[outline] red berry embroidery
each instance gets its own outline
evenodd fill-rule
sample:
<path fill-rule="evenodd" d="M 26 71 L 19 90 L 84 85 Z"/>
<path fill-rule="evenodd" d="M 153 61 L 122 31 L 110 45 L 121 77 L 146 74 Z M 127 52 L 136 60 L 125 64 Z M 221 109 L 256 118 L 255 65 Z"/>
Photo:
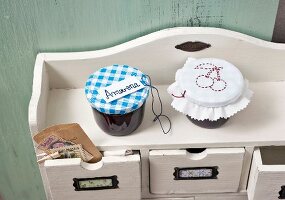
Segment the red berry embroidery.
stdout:
<path fill-rule="evenodd" d="M 201 88 L 209 88 L 214 91 L 219 92 L 225 90 L 227 86 L 227 82 L 225 80 L 221 79 L 220 71 L 224 68 L 222 67 L 218 67 L 215 65 L 211 63 L 202 63 L 195 67 L 194 69 L 204 70 L 208 70 L 206 74 L 201 74 L 196 77 L 196 85 Z"/>

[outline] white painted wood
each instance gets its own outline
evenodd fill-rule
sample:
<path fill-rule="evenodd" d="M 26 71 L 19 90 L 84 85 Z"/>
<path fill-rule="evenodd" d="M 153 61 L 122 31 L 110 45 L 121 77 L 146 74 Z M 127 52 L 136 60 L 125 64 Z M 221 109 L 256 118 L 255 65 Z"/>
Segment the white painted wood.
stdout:
<path fill-rule="evenodd" d="M 285 186 L 285 161 L 284 157 L 285 153 L 285 147 L 280 148 L 272 147 L 265 148 L 259 148 L 254 151 L 253 161 L 252 162 L 252 166 L 249 179 L 248 190 L 248 196 L 249 200 L 278 200 L 279 194 L 280 189 L 281 191 L 281 186 Z"/>
<path fill-rule="evenodd" d="M 285 123 L 283 100 L 285 96 L 285 82 L 285 69 L 284 65 L 285 57 L 285 45 L 268 42 L 235 32 L 216 28 L 175 28 L 159 31 L 117 46 L 103 50 L 73 53 L 42 53 L 37 56 L 34 72 L 33 91 L 29 107 L 29 124 L 32 135 L 46 127 L 54 124 L 76 122 L 80 124 L 94 143 L 102 150 L 129 149 L 147 151 L 151 149 L 173 149 L 193 147 L 231 147 L 277 145 L 285 145 Z M 172 109 L 170 105 L 171 98 L 166 92 L 166 88 L 174 79 L 175 71 L 183 65 L 188 56 L 197 57 L 215 57 L 225 59 L 235 64 L 250 81 L 251 87 L 255 93 L 252 101 L 248 108 L 234 116 L 223 127 L 214 130 L 202 129 L 190 123 L 186 117 Z M 172 120 L 173 127 L 171 135 L 163 135 L 158 124 L 151 121 L 153 117 L 150 111 L 149 101 L 146 108 L 145 118 L 141 126 L 134 134 L 123 137 L 112 137 L 102 132 L 95 123 L 91 109 L 84 96 L 83 88 L 88 75 L 103 66 L 115 63 L 137 66 L 143 71 L 151 76 L 153 81 L 158 87 L 162 97 L 165 113 L 169 115 Z M 210 43 L 212 47 L 203 51 L 190 53 L 175 49 L 174 46 L 187 41 L 199 41 Z M 158 195 L 149 194 L 146 176 L 143 180 L 143 195 L 153 198 L 158 197 Z M 243 165 L 244 174 L 241 178 L 240 191 L 244 188 L 246 180 L 246 169 L 249 163 L 245 161 Z M 45 178 L 45 173 L 41 169 L 48 200 L 50 193 L 49 185 Z M 143 175 L 148 175 L 148 158 L 144 156 Z"/>
<path fill-rule="evenodd" d="M 249 173 L 252 160 L 253 153 L 254 149 L 254 147 L 245 147 L 245 152 L 243 162 L 242 173 L 239 187 L 239 191 L 246 191 L 247 187 Z"/>
<path fill-rule="evenodd" d="M 243 148 L 210 148 L 199 154 L 194 154 L 190 153 L 185 150 L 154 150 L 150 151 L 149 159 L 150 163 L 150 187 L 151 193 L 158 194 L 180 194 L 203 193 L 233 192 L 237 192 L 241 174 L 244 152 L 245 152 Z M 219 174 L 217 179 L 193 180 L 174 180 L 174 168 L 177 167 L 181 168 L 196 167 L 212 167 L 217 165 Z"/>
<path fill-rule="evenodd" d="M 215 147 L 224 146 L 229 147 L 233 146 L 278 145 L 285 145 L 285 137 L 283 133 L 285 129 L 283 100 L 285 96 L 285 82 L 266 82 L 268 81 L 285 80 L 285 69 L 283 65 L 285 57 L 285 45 L 270 43 L 235 32 L 212 28 L 174 28 L 154 33 L 112 48 L 96 51 L 73 53 L 59 53 L 39 54 L 35 65 L 33 91 L 29 111 L 29 122 L 32 134 L 48 126 L 60 123 L 78 122 L 97 146 L 103 150 L 112 150 L 123 145 L 132 148 L 161 148 L 182 147 L 186 145 Z M 225 126 L 219 129 L 211 130 L 202 129 L 192 124 L 181 114 L 177 112 L 170 106 L 171 98 L 166 91 L 168 84 L 173 81 L 176 69 L 182 66 L 189 55 L 196 57 L 218 57 L 226 59 L 237 65 L 245 75 L 252 81 L 251 87 L 255 93 L 253 99 L 248 108 L 234 116 Z M 141 70 L 151 75 L 154 82 L 158 83 L 164 106 L 165 113 L 171 117 L 173 126 L 172 135 L 168 136 L 163 135 L 158 124 L 151 121 L 152 116 L 149 105 L 146 110 L 146 116 L 144 122 L 135 134 L 124 137 L 124 140 L 107 135 L 101 131 L 94 121 L 93 115 L 86 99 L 82 88 L 89 74 L 100 67 L 110 63 L 123 63 L 141 66 Z M 175 49 L 175 45 L 189 40 L 199 40 L 211 43 L 212 47 L 201 52 L 191 53 Z M 167 69 L 167 73 L 162 76 L 160 72 Z M 267 137 L 268 132 L 271 132 L 271 138 Z M 52 88 L 47 95 L 47 88 Z M 253 83 L 253 81 L 261 81 L 261 83 Z M 49 106 L 45 107 L 47 101 Z M 186 135 L 184 130 L 188 130 Z"/>
<path fill-rule="evenodd" d="M 29 121 L 30 129 L 31 133 L 36 133 L 40 130 L 44 129 L 45 126 L 46 128 L 46 118 L 47 104 L 49 92 L 49 80 L 48 73 L 46 73 L 46 69 L 43 54 L 38 54 L 36 60 L 34 70 L 33 91 L 31 99 L 29 105 Z M 51 199 L 51 194 L 48 183 L 46 174 L 44 169 L 43 164 L 38 164 L 41 175 L 42 178 L 47 199 Z M 38 151 L 36 147 L 38 145 L 33 141 L 34 146 L 36 155 Z"/>
<path fill-rule="evenodd" d="M 131 156 L 103 157 L 102 162 L 91 164 L 86 163 L 83 165 L 80 158 L 68 159 L 49 160 L 45 162 L 45 167 L 49 183 L 52 196 L 52 200 L 62 200 L 66 199 L 71 200 L 89 200 L 93 199 L 120 200 L 130 199 L 133 200 L 137 200 L 141 199 L 141 184 L 140 161 L 140 155 L 129 155 Z M 119 183 L 119 189 L 111 189 L 91 191 L 75 191 L 73 185 L 73 178 L 88 178 L 97 177 L 112 176 L 117 174 Z"/>
<path fill-rule="evenodd" d="M 156 198 L 153 200 L 195 200 L 193 196 L 193 198 L 191 197 L 187 197 L 189 198 Z M 151 200 L 149 199 L 144 199 L 147 200 Z"/>
<path fill-rule="evenodd" d="M 47 200 L 52 200 L 50 187 L 49 184 L 46 171 L 44 167 L 44 163 L 40 163 L 42 164 L 38 164 L 40 172 L 43 182 L 45 192 Z"/>
<path fill-rule="evenodd" d="M 226 193 L 222 194 L 198 194 L 194 195 L 195 197 L 176 198 L 148 198 L 144 200 L 147 200 L 151 199 L 160 200 L 195 200 L 248 200 L 247 197 L 246 193 Z"/>
<path fill-rule="evenodd" d="M 141 149 L 140 152 L 141 157 L 141 161 L 142 181 L 142 199 L 155 199 L 160 198 L 165 200 L 178 198 L 185 199 L 189 198 L 189 196 L 189 194 L 153 194 L 149 192 L 150 187 L 149 166 L 149 149 Z M 247 195 L 245 190 L 241 191 L 243 192 L 233 193 L 225 193 L 221 194 L 221 193 L 217 194 L 211 193 L 213 194 L 191 194 L 190 196 L 192 196 L 196 198 L 200 198 L 208 200 L 211 199 L 215 200 L 216 198 L 219 200 L 247 200 Z M 249 168 L 247 173 L 246 167 L 244 167 L 247 162 L 246 159 L 248 152 L 251 152 L 250 148 L 246 148 L 245 154 L 244 156 L 243 173 L 241 174 L 247 174 L 248 176 L 249 170 Z M 246 184 L 247 182 L 247 176 L 246 178 Z M 242 180 L 240 186 L 240 188 L 242 184 Z M 250 159 L 249 163 L 250 161 L 251 163 L 251 157 Z"/>
<path fill-rule="evenodd" d="M 142 182 L 142 199 L 155 199 L 159 198 L 164 199 L 173 199 L 178 198 L 185 199 L 189 198 L 189 195 L 190 194 L 154 194 L 150 193 L 149 188 L 150 190 L 149 181 L 150 183 L 149 170 L 149 149 L 140 149 L 141 161 L 141 170 L 142 178 L 141 176 Z M 210 197 L 211 197 L 215 200 L 215 198 L 223 198 L 228 198 L 231 200 L 232 197 L 235 200 L 247 200 L 247 196 L 246 191 L 242 190 L 244 191 L 236 193 L 212 194 L 191 194 L 190 196 L 201 197 L 211 199 Z M 246 150 L 244 158 L 244 162 L 245 164 L 246 155 L 248 152 L 250 148 L 246 148 Z M 248 174 L 246 171 L 241 174 L 245 173 Z M 243 170 L 246 170 L 245 169 L 243 165 Z M 246 181 L 247 183 L 247 178 Z"/>
<path fill-rule="evenodd" d="M 150 180 L 149 173 L 149 149 L 141 149 L 140 151 L 141 159 L 141 163 L 142 181 L 142 199 L 158 199 L 156 198 L 162 199 L 166 199 L 166 200 L 170 199 L 174 199 L 179 198 L 188 200 L 189 194 L 171 194 L 173 195 L 166 194 L 168 195 L 162 194 L 154 194 L 150 193 L 150 188 L 149 184 Z M 190 195 L 191 196 L 197 196 L 193 194 L 194 195 Z"/>
<path fill-rule="evenodd" d="M 149 149 L 141 149 L 140 151 L 141 159 L 141 163 L 142 181 L 142 198 L 147 198 L 145 199 L 151 198 L 151 195 L 149 189 L 149 179 L 150 181 L 149 172 Z"/>
<path fill-rule="evenodd" d="M 182 67 L 188 56 L 201 57 L 214 57 L 226 59 L 236 65 L 250 81 L 269 81 L 284 80 L 285 75 L 285 70 L 282 63 L 284 63 L 285 44 L 275 44 L 258 39 L 236 32 L 215 28 L 196 28 L 182 27 L 180 28 L 167 29 L 153 33 L 114 47 L 102 50 L 76 53 L 54 53 L 44 54 L 47 62 L 51 81 L 51 88 L 80 88 L 84 85 L 88 75 L 103 66 L 114 64 L 128 64 L 132 66 L 139 66 L 144 72 L 149 74 L 153 79 L 154 83 L 164 84 L 168 84 L 174 80 L 174 74 L 177 69 Z M 187 41 L 201 41 L 206 43 L 210 43 L 212 47 L 203 51 L 194 52 L 190 53 L 175 49 L 176 45 Z M 168 73 L 164 73 L 161 77 L 161 70 L 167 70 Z"/>
<path fill-rule="evenodd" d="M 44 58 L 43 54 L 38 54 L 36 60 L 34 70 L 33 91 L 29 106 L 29 119 L 30 131 L 33 133 L 37 132 L 43 129 L 46 125 L 45 121 L 46 119 L 47 104 L 49 92 L 49 79 L 48 74 L 46 71 L 46 67 Z"/>
<path fill-rule="evenodd" d="M 161 195 L 153 195 L 153 197 L 151 198 L 142 198 L 145 200 L 153 199 L 158 200 L 156 199 L 163 200 L 174 200 L 179 199 L 184 200 L 188 200 L 188 198 L 194 198 L 195 200 L 199 199 L 197 200 L 248 200 L 246 191 L 241 193 L 222 193 L 200 194 L 195 194 L 191 195 L 194 197 L 168 197 L 171 196 L 169 194 L 167 198 L 165 194 L 164 197 L 157 197 L 158 196 L 163 196 Z M 177 194 L 176 196 L 178 196 Z M 181 196 L 180 194 L 179 196 Z"/>
<path fill-rule="evenodd" d="M 135 149 L 147 148 L 154 149 L 200 147 L 230 147 L 276 145 L 285 145 L 285 123 L 285 108 L 284 104 L 285 94 L 285 82 L 266 82 L 262 83 L 251 83 L 250 87 L 255 92 L 252 101 L 246 109 L 238 113 L 229 120 L 223 127 L 216 129 L 203 129 L 193 124 L 182 114 L 174 110 L 171 106 L 171 96 L 166 92 L 167 86 L 158 86 L 163 103 L 164 113 L 168 115 L 172 121 L 172 133 L 168 135 L 163 134 L 158 123 L 152 123 L 153 116 L 150 105 L 151 98 L 148 99 L 145 111 L 145 117 L 140 127 L 133 134 L 123 137 L 115 137 L 105 134 L 97 125 L 93 116 L 92 110 L 85 97 L 83 89 L 74 89 L 70 90 L 58 89 L 54 89 L 49 92 L 48 108 L 46 115 L 46 126 L 62 123 L 79 123 L 93 142 L 102 150 L 110 150 L 126 148 Z M 270 137 L 267 136 L 270 131 Z"/>
<path fill-rule="evenodd" d="M 255 192 L 255 187 L 257 182 L 258 170 L 258 166 L 261 166 L 262 164 L 262 162 L 259 149 L 255 150 L 254 152 L 251 166 L 249 179 L 248 182 L 247 192 L 249 200 L 253 200 Z"/>
<path fill-rule="evenodd" d="M 93 72 L 100 67 L 116 63 L 122 63 L 140 67 L 141 70 L 150 75 L 157 85 L 173 83 L 175 71 L 182 66 L 188 56 L 199 57 L 216 57 L 225 59 L 235 64 L 250 81 L 256 81 L 260 82 L 267 81 L 277 81 L 285 79 L 285 68 L 282 66 L 285 61 L 285 45 L 272 43 L 264 41 L 232 31 L 214 28 L 187 28 L 178 28 L 168 29 L 156 32 L 112 48 L 96 51 L 73 53 L 47 53 L 39 54 L 36 61 L 34 76 L 33 93 L 31 101 L 29 115 L 35 116 L 37 105 L 42 102 L 41 93 L 47 85 L 51 88 L 59 88 L 63 89 L 78 88 L 82 88 L 89 74 Z M 174 46 L 181 43 L 189 40 L 194 41 L 201 41 L 211 43 L 212 47 L 202 51 L 190 53 L 175 49 Z M 40 128 L 38 122 L 42 116 L 36 115 L 36 119 L 30 117 L 30 127 L 38 127 L 33 132 Z M 48 82 L 42 78 L 42 73 L 48 73 Z M 47 71 L 37 68 L 43 68 L 42 60 L 43 58 Z M 161 76 L 161 70 L 168 71 Z"/>
<path fill-rule="evenodd" d="M 247 196 L 246 194 L 240 195 L 242 194 L 228 194 L 224 193 L 226 194 L 215 194 L 203 195 L 195 196 L 195 200 L 248 200 Z"/>

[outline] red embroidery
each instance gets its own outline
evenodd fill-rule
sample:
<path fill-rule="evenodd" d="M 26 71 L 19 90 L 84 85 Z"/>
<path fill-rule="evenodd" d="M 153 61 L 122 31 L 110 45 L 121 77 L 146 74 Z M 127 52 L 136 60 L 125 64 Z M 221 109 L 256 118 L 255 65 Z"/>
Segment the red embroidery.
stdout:
<path fill-rule="evenodd" d="M 219 92 L 225 90 L 227 86 L 227 82 L 221 78 L 220 72 L 223 67 L 218 67 L 215 65 L 211 63 L 202 63 L 195 67 L 194 69 L 204 70 L 208 70 L 207 74 L 202 74 L 197 76 L 196 81 L 196 85 L 201 88 L 209 88 L 214 91 Z M 215 73 L 214 77 L 212 74 L 214 74 Z M 205 67 L 206 66 L 208 67 Z"/>
<path fill-rule="evenodd" d="M 183 94 L 180 95 L 182 96 L 177 96 L 172 94 L 173 97 L 180 98 L 185 98 L 186 90 L 184 90 Z"/>

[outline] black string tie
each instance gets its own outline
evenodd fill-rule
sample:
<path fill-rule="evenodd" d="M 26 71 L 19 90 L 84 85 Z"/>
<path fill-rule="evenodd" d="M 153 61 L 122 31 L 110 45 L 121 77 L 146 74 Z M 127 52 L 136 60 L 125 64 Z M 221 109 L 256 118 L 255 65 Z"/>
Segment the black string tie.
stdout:
<path fill-rule="evenodd" d="M 171 121 L 169 117 L 163 114 L 163 109 L 162 102 L 158 89 L 154 86 L 152 85 L 150 76 L 149 75 L 145 75 L 145 76 L 148 80 L 149 84 L 148 85 L 146 81 L 143 81 L 144 85 L 150 87 L 150 90 L 152 98 L 152 111 L 155 117 L 153 120 L 153 122 L 158 121 L 164 134 L 166 134 L 170 132 L 172 126 Z M 154 109 L 154 94 L 153 90 L 155 90 L 157 94 L 157 96 L 159 100 L 160 108 L 160 112 L 157 114 Z M 162 117 L 166 118 L 168 120 L 169 124 L 169 129 L 166 131 L 163 126 L 161 119 Z"/>

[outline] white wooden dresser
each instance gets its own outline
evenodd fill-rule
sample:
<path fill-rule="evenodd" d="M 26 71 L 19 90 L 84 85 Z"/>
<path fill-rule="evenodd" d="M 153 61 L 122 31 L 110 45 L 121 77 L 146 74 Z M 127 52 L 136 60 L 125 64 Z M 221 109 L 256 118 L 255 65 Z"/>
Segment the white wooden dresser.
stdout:
<path fill-rule="evenodd" d="M 39 166 L 46 191 L 47 199 L 60 200 L 96 200 L 135 200 L 139 199 L 210 200 L 272 200 L 285 199 L 285 44 L 276 44 L 231 31 L 215 28 L 174 28 L 156 32 L 108 49 L 94 51 L 70 53 L 41 53 L 37 56 L 34 70 L 33 91 L 29 107 L 29 124 L 32 135 L 49 126 L 64 123 L 79 123 L 97 147 L 102 151 L 113 151 L 123 149 L 136 150 L 136 154 L 128 156 L 105 156 L 101 162 L 93 164 L 84 163 L 77 159 L 50 160 Z M 166 91 L 169 84 L 173 82 L 176 70 L 182 67 L 189 56 L 197 58 L 212 57 L 224 59 L 237 66 L 250 83 L 250 87 L 255 93 L 248 107 L 231 118 L 223 127 L 216 129 L 204 129 L 194 125 L 182 114 L 174 110 L 170 105 L 171 97 Z M 151 77 L 154 84 L 159 89 L 163 104 L 164 113 L 168 115 L 172 121 L 172 132 L 167 135 L 163 134 L 158 123 L 152 122 L 153 116 L 150 105 L 149 97 L 142 125 L 131 135 L 120 137 L 110 136 L 101 131 L 94 120 L 91 108 L 86 100 L 83 87 L 89 75 L 98 69 L 113 64 L 125 64 L 136 67 Z M 103 177 L 105 176 L 117 176 L 119 183 L 117 189 L 112 189 L 89 191 L 75 191 L 73 185 L 73 178 Z M 215 178 L 192 180 L 175 180 L 175 170 L 182 168 L 200 168 L 206 167 L 215 168 L 218 172 Z M 175 48 L 179 44 L 198 41 L 209 45 L 203 50 L 190 52 Z"/>

